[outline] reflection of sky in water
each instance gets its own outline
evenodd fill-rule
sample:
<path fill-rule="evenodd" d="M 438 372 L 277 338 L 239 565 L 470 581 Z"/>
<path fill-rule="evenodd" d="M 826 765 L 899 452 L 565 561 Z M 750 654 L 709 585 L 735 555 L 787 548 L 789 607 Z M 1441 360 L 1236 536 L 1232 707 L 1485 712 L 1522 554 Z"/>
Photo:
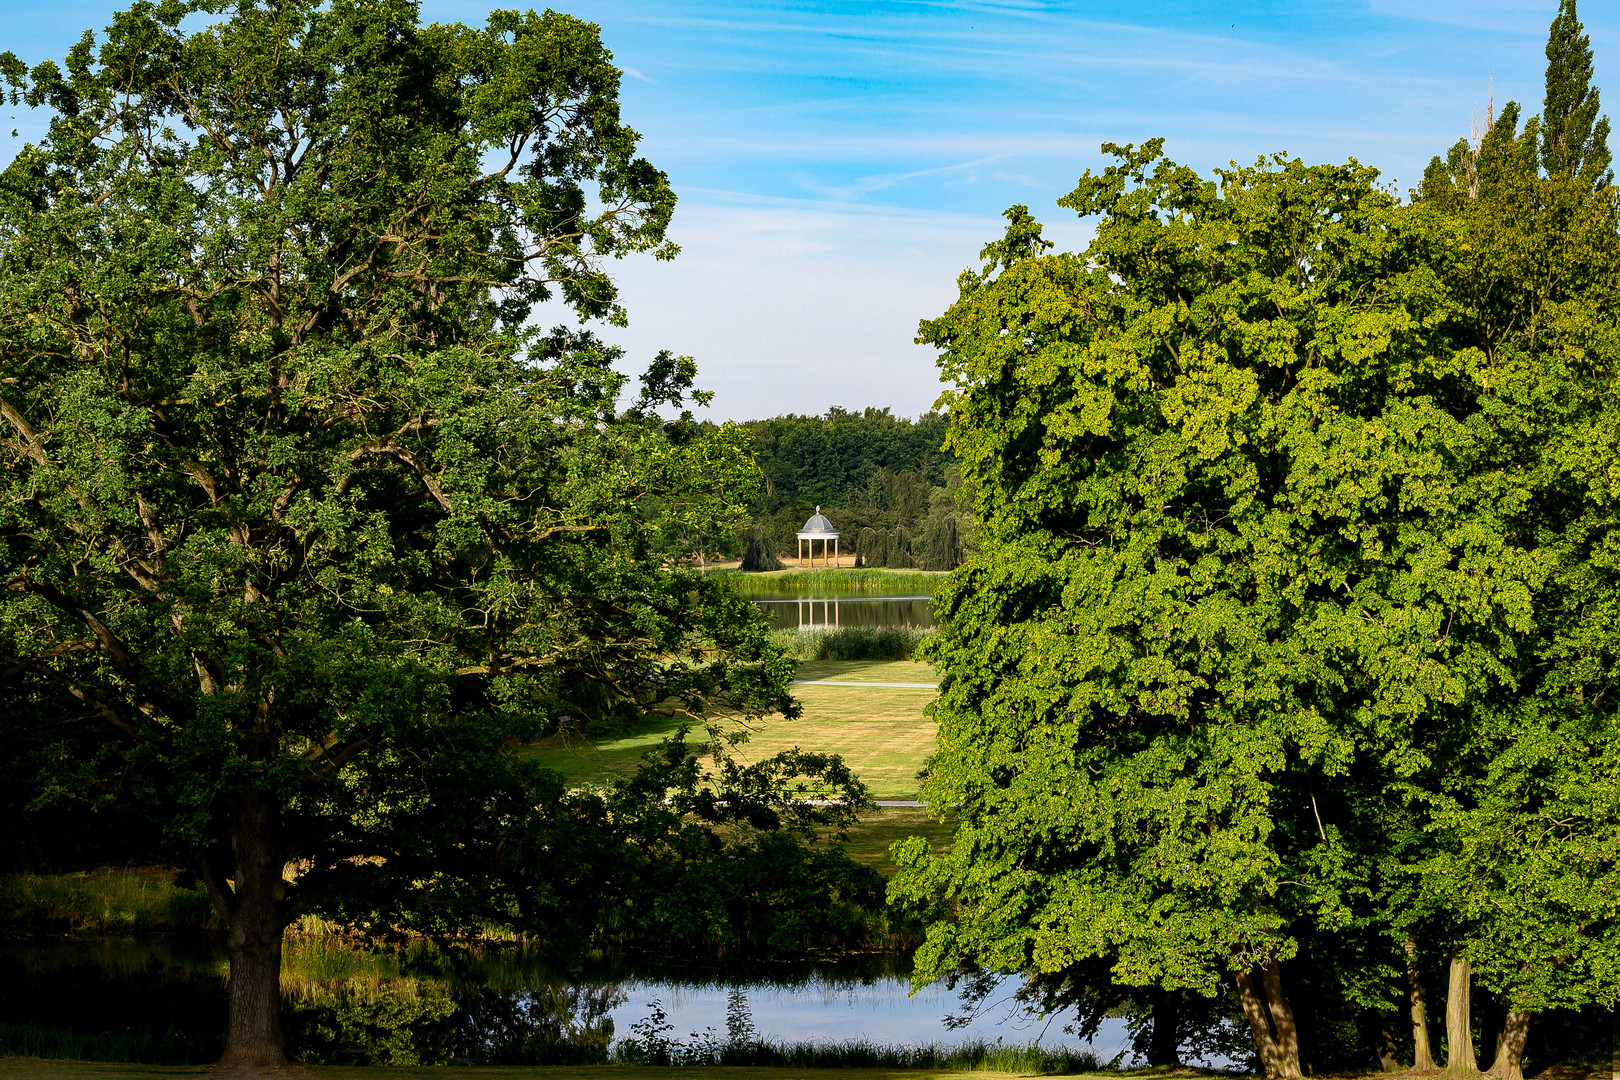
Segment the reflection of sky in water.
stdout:
<path fill-rule="evenodd" d="M 784 1042 L 868 1040 L 877 1044 L 958 1044 L 980 1040 L 1092 1050 L 1104 1062 L 1129 1047 L 1124 1020 L 1106 1019 L 1096 1040 L 1089 1044 L 1063 1031 L 1065 1016 L 1043 1022 L 1027 1014 L 1009 1015 L 1008 1007 L 989 1007 L 966 1028 L 946 1029 L 942 1019 L 961 1010 L 956 993 L 935 985 L 908 997 L 909 979 L 890 977 L 859 983 L 811 981 L 796 987 L 750 986 L 746 994 L 754 1023 L 762 1038 Z M 616 1039 L 631 1036 L 631 1025 L 647 1017 L 653 997 L 661 1001 L 673 1029 L 670 1037 L 689 1042 L 692 1033 L 711 1028 L 723 1040 L 725 1036 L 728 986 L 700 987 L 640 982 L 621 985 L 628 999 L 612 1011 Z"/>

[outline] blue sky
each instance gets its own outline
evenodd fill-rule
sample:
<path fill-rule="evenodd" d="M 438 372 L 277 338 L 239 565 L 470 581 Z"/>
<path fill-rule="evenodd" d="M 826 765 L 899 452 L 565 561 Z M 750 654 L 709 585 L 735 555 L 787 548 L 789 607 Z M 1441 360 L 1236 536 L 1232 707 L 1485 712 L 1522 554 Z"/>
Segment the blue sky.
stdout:
<path fill-rule="evenodd" d="M 1028 203 L 1065 247 L 1085 244 L 1086 226 L 1053 205 L 1084 169 L 1100 165 L 1099 143 L 1165 136 L 1170 156 L 1203 169 L 1282 150 L 1318 162 L 1357 157 L 1407 189 L 1430 157 L 1466 132 L 1494 77 L 1495 97 L 1540 110 L 1546 30 L 1557 0 L 1305 0 L 1223 3 L 1026 0 L 759 3 L 676 0 L 554 0 L 555 7 L 597 23 L 623 69 L 625 117 L 643 134 L 646 156 L 669 172 L 681 200 L 673 230 L 685 253 L 673 263 L 621 266 L 632 326 L 606 335 L 632 349 L 632 362 L 663 346 L 696 356 L 720 419 L 885 404 L 906 415 L 925 410 L 939 393 L 931 352 L 911 343 L 919 319 L 938 314 L 953 298 L 955 277 L 998 230 L 998 213 L 1013 202 Z M 60 56 L 84 28 L 103 26 L 114 4 L 89 0 L 0 1 L 0 46 L 30 60 Z M 1600 88 L 1620 69 L 1620 10 L 1586 0 L 1580 11 L 1593 40 Z M 480 22 L 491 5 L 467 0 L 423 0 L 428 20 Z"/>

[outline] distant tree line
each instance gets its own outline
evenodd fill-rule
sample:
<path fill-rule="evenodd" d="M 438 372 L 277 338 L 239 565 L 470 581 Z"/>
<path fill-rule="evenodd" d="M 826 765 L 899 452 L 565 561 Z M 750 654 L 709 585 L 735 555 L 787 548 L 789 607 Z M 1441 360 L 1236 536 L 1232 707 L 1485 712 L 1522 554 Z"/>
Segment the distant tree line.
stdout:
<path fill-rule="evenodd" d="M 742 424 L 752 435 L 755 460 L 765 480 L 751 510 L 751 520 L 738 542 L 745 569 L 769 569 L 796 552 L 796 533 L 818 505 L 841 533 L 840 552 L 856 556 L 858 565 L 897 568 L 950 569 L 960 564 L 976 543 L 976 529 L 955 456 L 942 448 L 949 420 L 942 412 L 927 412 L 915 420 L 894 416 L 888 408 L 866 408 L 859 413 L 836 407 L 821 416 L 786 415 Z"/>

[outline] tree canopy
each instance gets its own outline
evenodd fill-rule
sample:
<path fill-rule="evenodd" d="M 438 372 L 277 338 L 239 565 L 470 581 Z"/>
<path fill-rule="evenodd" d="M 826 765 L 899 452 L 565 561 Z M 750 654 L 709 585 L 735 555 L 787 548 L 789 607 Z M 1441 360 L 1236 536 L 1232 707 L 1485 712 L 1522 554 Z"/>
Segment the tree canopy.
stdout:
<path fill-rule="evenodd" d="M 1504 1036 L 1493 1072 L 1517 1076 L 1531 1013 L 1615 1001 L 1613 755 L 1620 742 L 1612 689 L 1617 587 L 1613 555 L 1619 244 L 1602 124 L 1587 115 L 1578 26 L 1553 26 L 1547 115 L 1559 119 L 1561 144 L 1509 105 L 1483 140 L 1432 166 L 1419 197 L 1403 202 L 1361 164 L 1310 166 L 1282 155 L 1205 178 L 1162 157 L 1161 143 L 1105 148 L 1119 159 L 1059 202 L 1099 224 L 1085 253 L 1053 253 L 1026 207 L 1011 208 L 1006 232 L 959 281 L 959 300 L 919 335 L 940 350 L 955 452 L 982 523 L 981 550 L 941 593 L 939 750 L 924 797 L 960 809 L 954 846 L 944 855 L 905 845 L 896 899 L 950 901 L 919 954 L 919 979 L 981 971 L 1019 972 L 1049 1005 L 1129 993 L 1164 1002 L 1231 993 L 1250 1027 L 1257 1061 L 1273 1077 L 1427 1051 L 1424 981 L 1445 968 L 1451 1072 L 1476 1074 L 1468 991 L 1476 974 Z M 1390 1022 L 1402 997 L 1415 1018 L 1408 1035 Z"/>
<path fill-rule="evenodd" d="M 60 65 L 0 58 L 11 92 L 52 115 L 48 136 L 22 150 L 0 178 L 0 720 L 10 812 L 82 823 L 119 818 L 131 844 L 187 862 L 209 887 L 231 949 L 229 1064 L 280 1061 L 277 976 L 283 927 L 310 910 L 377 932 L 453 934 L 483 919 L 520 928 L 567 958 L 645 893 L 630 887 L 707 860 L 721 840 L 704 821 L 795 836 L 846 811 L 805 805 L 809 793 L 861 804 L 865 793 L 835 759 L 801 754 L 703 780 L 683 742 L 617 796 L 576 793 L 521 758 L 522 741 L 569 726 L 612 723 L 650 709 L 792 715 L 788 661 L 771 646 L 759 611 L 685 569 L 684 537 L 733 527 L 759 483 L 746 431 L 695 423 L 692 360 L 659 354 L 631 397 L 610 350 L 585 331 L 535 329 L 548 299 L 583 318 L 623 319 L 610 261 L 637 252 L 668 259 L 673 194 L 618 113 L 619 75 L 594 26 L 564 15 L 494 11 L 485 26 L 423 25 L 409 0 L 169 0 L 120 11 L 100 40 L 87 33 Z M 686 926 L 729 926 L 725 904 L 690 894 Z"/>

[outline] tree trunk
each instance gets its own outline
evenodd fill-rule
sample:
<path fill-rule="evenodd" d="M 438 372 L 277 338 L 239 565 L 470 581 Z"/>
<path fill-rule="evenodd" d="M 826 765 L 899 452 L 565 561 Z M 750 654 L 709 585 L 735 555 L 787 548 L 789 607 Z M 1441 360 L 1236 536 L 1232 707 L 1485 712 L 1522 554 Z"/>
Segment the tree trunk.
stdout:
<path fill-rule="evenodd" d="M 230 916 L 227 927 L 229 963 L 227 1044 L 221 1064 L 229 1069 L 256 1069 L 287 1064 L 280 1024 L 280 978 L 282 947 L 285 855 L 279 833 L 279 810 L 269 798 L 251 795 L 237 821 L 233 842 L 235 862 L 234 890 L 229 900 Z"/>
<path fill-rule="evenodd" d="M 1376 1028 L 1373 1035 L 1373 1045 L 1379 1061 L 1381 1070 L 1385 1072 L 1403 1072 L 1398 1055 L 1398 1048 L 1390 1027 L 1390 1013 L 1379 1013 L 1376 1018 Z"/>
<path fill-rule="evenodd" d="M 1472 1018 L 1471 995 L 1471 968 L 1468 960 L 1453 953 L 1451 958 L 1446 1013 L 1447 1063 L 1443 1076 L 1451 1080 L 1473 1080 L 1481 1075 L 1475 1054 L 1471 1024 Z"/>
<path fill-rule="evenodd" d="M 1246 968 L 1234 973 L 1243 1006 L 1265 1075 L 1272 1080 L 1295 1080 L 1302 1077 L 1297 1028 L 1289 1001 L 1282 988 L 1279 965 L 1275 959 L 1267 959 L 1259 965 L 1260 980 L 1256 980 L 1254 971 Z"/>
<path fill-rule="evenodd" d="M 1147 1050 L 1147 1065 L 1152 1066 L 1179 1066 L 1179 1033 L 1181 1014 L 1182 991 L 1165 991 L 1160 994 L 1153 1003 L 1151 1038 Z"/>
<path fill-rule="evenodd" d="M 1501 1041 L 1493 1064 L 1486 1074 L 1499 1080 L 1523 1080 L 1523 1062 L 1531 1013 L 1519 1011 L 1509 1011 L 1504 1022 Z"/>
<path fill-rule="evenodd" d="M 1409 936 L 1405 942 L 1407 982 L 1414 1047 L 1413 1071 L 1420 1072 L 1436 1071 L 1437 1067 L 1432 1056 L 1429 1038 L 1426 998 L 1416 961 L 1416 941 Z"/>

